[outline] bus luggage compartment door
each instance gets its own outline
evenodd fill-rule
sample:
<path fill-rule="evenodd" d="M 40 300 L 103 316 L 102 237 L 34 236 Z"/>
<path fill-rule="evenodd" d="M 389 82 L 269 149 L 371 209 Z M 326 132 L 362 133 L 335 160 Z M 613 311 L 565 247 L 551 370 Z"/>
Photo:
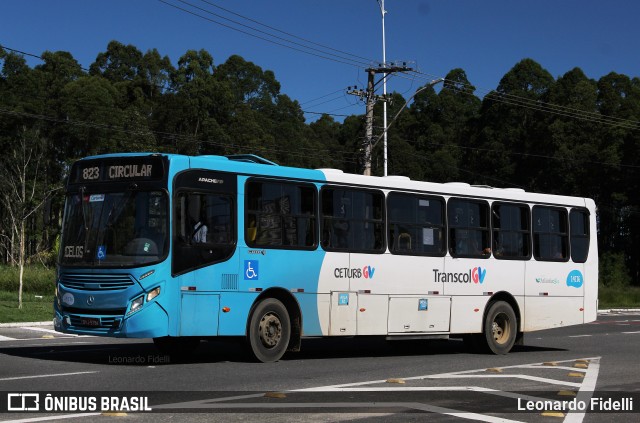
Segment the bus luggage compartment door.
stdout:
<path fill-rule="evenodd" d="M 388 334 L 422 332 L 426 333 L 435 332 L 449 332 L 451 302 L 450 297 L 436 297 L 422 296 L 398 297 L 394 296 L 389 298 L 389 311 Z"/>
<path fill-rule="evenodd" d="M 182 291 L 181 296 L 180 336 L 212 336 L 217 335 L 218 329 L 218 320 L 220 297 L 218 294 L 212 294 L 204 292 L 188 292 Z"/>
<path fill-rule="evenodd" d="M 353 292 L 331 292 L 330 322 L 329 335 L 336 335 L 351 336 L 356 335 L 357 316 L 356 315 L 358 301 L 357 298 L 357 294 Z"/>

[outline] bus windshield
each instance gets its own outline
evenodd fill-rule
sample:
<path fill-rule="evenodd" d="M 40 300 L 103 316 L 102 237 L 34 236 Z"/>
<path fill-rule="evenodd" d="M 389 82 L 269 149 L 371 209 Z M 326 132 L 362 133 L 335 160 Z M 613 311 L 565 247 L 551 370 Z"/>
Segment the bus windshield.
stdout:
<path fill-rule="evenodd" d="M 89 266 L 133 267 L 158 262 L 166 256 L 168 245 L 168 199 L 166 191 L 142 191 L 130 189 L 122 192 L 96 193 L 88 194 L 83 191 L 68 195 L 66 200 L 64 222 L 60 256 L 60 263 L 64 265 Z"/>

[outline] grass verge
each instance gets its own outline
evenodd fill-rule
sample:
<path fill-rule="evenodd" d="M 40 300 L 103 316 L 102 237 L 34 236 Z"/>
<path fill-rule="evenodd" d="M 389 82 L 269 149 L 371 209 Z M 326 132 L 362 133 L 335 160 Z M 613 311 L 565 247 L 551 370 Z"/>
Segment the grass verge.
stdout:
<path fill-rule="evenodd" d="M 40 265 L 30 265 L 25 267 L 23 278 L 23 292 L 35 294 L 53 294 L 55 289 L 55 277 L 56 273 L 54 268 L 47 268 Z M 0 265 L 0 291 L 15 292 L 17 302 L 17 293 L 19 286 L 19 268 L 15 266 Z"/>
<path fill-rule="evenodd" d="M 640 287 L 630 286 L 619 286 L 613 287 L 599 286 L 599 291 L 598 295 L 599 301 L 599 309 L 622 308 L 640 308 Z"/>
<path fill-rule="evenodd" d="M 8 292 L 4 291 L 0 293 L 0 323 L 27 322 L 51 321 L 53 318 L 53 295 L 41 295 L 28 293 L 23 295 L 23 308 L 18 310 L 18 299 L 17 292 Z"/>

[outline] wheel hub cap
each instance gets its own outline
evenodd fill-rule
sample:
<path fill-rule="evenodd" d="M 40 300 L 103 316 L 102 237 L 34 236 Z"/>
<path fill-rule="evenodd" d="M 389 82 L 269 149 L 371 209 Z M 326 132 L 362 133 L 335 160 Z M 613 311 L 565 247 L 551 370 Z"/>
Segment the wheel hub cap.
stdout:
<path fill-rule="evenodd" d="M 268 313 L 262 317 L 259 327 L 260 337 L 261 341 L 265 347 L 273 347 L 277 345 L 280 341 L 282 337 L 282 326 L 280 320 L 276 314 Z"/>

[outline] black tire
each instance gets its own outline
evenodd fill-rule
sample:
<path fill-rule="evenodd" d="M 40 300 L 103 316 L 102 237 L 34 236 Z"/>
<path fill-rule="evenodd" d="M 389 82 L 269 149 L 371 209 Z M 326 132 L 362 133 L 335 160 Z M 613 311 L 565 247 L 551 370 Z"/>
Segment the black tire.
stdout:
<path fill-rule="evenodd" d="M 512 308 L 507 302 L 501 301 L 497 301 L 490 304 L 489 309 L 486 315 L 483 327 L 482 345 L 486 351 L 499 355 L 506 354 L 510 351 L 514 344 L 518 333 L 517 321 L 516 316 Z"/>
<path fill-rule="evenodd" d="M 170 355 L 172 358 L 182 360 L 192 355 L 198 347 L 200 343 L 200 339 L 196 337 L 165 337 L 153 338 L 154 346 L 163 354 Z"/>
<path fill-rule="evenodd" d="M 256 359 L 261 362 L 274 362 L 279 360 L 283 356 L 287 349 L 291 334 L 291 329 L 290 318 L 286 308 L 279 300 L 272 298 L 268 298 L 257 304 L 252 313 L 249 321 L 248 332 L 248 342 L 252 352 Z"/>

